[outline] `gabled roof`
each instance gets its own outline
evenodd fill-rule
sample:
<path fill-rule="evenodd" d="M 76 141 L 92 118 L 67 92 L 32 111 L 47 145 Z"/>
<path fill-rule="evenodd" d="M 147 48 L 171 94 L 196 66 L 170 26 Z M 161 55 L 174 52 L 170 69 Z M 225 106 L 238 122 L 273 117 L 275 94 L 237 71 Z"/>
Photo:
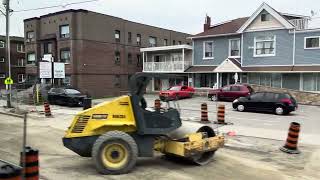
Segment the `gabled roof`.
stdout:
<path fill-rule="evenodd" d="M 263 10 L 267 11 L 269 13 L 285 27 L 285 28 L 290 29 L 294 28 L 294 26 L 288 21 L 277 11 L 267 4 L 266 3 L 262 3 L 262 4 L 250 17 L 239 29 L 237 32 L 240 33 L 242 33 L 257 17 Z"/>
<path fill-rule="evenodd" d="M 214 69 L 214 72 L 242 72 L 241 65 L 239 60 L 234 58 L 228 58 L 225 60 L 218 66 Z"/>
<path fill-rule="evenodd" d="M 249 18 L 250 17 L 242 17 L 244 18 L 239 18 L 222 23 L 212 26 L 209 30 L 202 32 L 193 36 L 190 37 L 192 38 L 198 38 L 205 37 L 220 36 L 227 35 L 238 34 L 237 31 Z"/>

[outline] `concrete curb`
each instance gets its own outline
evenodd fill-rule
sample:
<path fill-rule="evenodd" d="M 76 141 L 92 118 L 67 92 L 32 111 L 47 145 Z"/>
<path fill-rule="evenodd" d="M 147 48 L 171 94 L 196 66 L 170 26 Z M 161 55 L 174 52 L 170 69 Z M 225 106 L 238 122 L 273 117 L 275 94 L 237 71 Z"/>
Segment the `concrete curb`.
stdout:
<path fill-rule="evenodd" d="M 16 117 L 20 118 L 24 118 L 24 116 L 22 115 L 17 114 L 8 112 L 4 112 L 0 111 L 0 114 L 5 115 Z"/>

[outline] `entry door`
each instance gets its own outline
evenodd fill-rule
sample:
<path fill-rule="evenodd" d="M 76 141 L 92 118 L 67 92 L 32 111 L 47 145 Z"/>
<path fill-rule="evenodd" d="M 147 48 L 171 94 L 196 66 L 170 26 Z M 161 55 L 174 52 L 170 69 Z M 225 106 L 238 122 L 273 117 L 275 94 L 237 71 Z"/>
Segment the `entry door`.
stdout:
<path fill-rule="evenodd" d="M 222 77 L 221 75 L 222 81 L 221 87 L 222 85 L 222 87 L 228 85 L 228 74 L 226 73 L 222 73 Z"/>
<path fill-rule="evenodd" d="M 236 74 L 233 73 L 229 73 L 229 84 L 235 84 L 235 81 L 234 76 Z"/>

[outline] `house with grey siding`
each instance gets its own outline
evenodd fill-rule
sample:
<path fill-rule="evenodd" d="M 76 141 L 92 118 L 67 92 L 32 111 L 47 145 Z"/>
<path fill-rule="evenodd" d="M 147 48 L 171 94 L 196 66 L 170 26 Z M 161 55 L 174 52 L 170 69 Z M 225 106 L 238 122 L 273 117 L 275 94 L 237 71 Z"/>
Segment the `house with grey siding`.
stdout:
<path fill-rule="evenodd" d="M 219 87 L 238 82 L 243 83 L 257 84 L 266 86 L 287 88 L 291 89 L 309 91 L 320 91 L 320 29 L 309 29 L 308 24 L 310 21 L 310 17 L 301 15 L 282 13 L 277 11 L 264 2 L 251 16 L 235 19 L 221 23 L 211 25 L 211 18 L 207 16 L 204 26 L 204 31 L 191 37 L 193 49 L 192 61 L 192 65 L 184 71 L 188 74 L 189 81 L 197 88 L 206 88 Z"/>

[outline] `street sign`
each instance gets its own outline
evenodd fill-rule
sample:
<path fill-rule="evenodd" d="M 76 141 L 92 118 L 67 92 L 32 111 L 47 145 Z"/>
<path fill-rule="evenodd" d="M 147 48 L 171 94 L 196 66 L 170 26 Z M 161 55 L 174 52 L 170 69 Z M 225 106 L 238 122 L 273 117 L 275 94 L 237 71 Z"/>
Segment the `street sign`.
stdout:
<path fill-rule="evenodd" d="M 12 85 L 13 83 L 13 79 L 12 81 L 11 77 L 7 77 L 4 82 L 5 85 Z"/>
<path fill-rule="evenodd" d="M 39 74 L 40 78 L 52 78 L 52 63 L 50 62 L 39 62 Z"/>
<path fill-rule="evenodd" d="M 54 78 L 65 78 L 65 65 L 66 64 L 62 63 L 55 62 L 54 65 Z"/>

